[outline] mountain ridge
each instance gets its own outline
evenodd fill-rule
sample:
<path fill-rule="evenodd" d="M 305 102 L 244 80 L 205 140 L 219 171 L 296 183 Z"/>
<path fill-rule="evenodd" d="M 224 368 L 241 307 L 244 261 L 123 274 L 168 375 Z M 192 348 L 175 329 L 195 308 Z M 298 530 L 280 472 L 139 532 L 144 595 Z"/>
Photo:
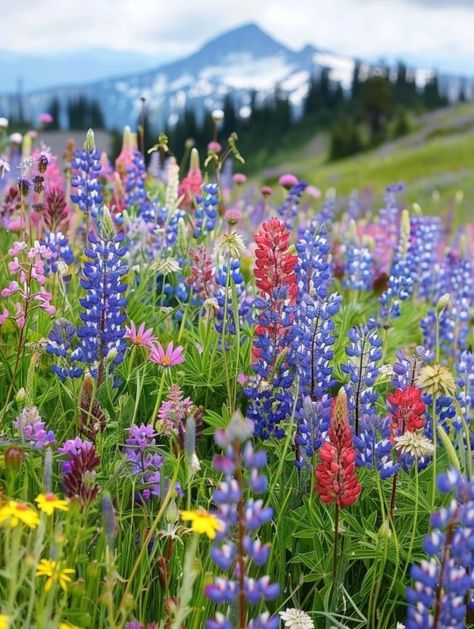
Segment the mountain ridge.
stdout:
<path fill-rule="evenodd" d="M 64 125 L 67 102 L 81 95 L 99 101 L 108 127 L 121 127 L 125 124 L 135 125 L 139 115 L 141 96 L 146 98 L 149 117 L 155 126 L 173 125 L 181 113 L 188 108 L 194 109 L 199 117 L 206 110 L 221 106 L 225 96 L 230 95 L 241 112 L 247 107 L 254 93 L 260 101 L 272 95 L 277 85 L 287 93 L 296 115 L 300 111 L 312 76 L 317 76 L 324 66 L 328 68 L 331 80 L 340 82 L 345 90 L 349 89 L 355 62 L 354 58 L 324 50 L 308 44 L 294 51 L 278 41 L 254 23 L 250 22 L 214 37 L 190 55 L 137 72 L 120 74 L 79 85 L 65 85 L 28 92 L 22 96 L 21 105 L 31 118 L 47 110 L 52 98 L 58 98 L 63 111 L 60 122 Z M 0 115 L 15 116 L 21 103 L 17 94 L 0 95 Z M 464 85 L 463 79 L 440 75 L 440 87 L 453 100 Z M 417 81 L 422 85 L 430 75 L 430 71 L 416 70 Z M 378 65 L 362 61 L 363 70 L 369 74 Z M 467 84 L 469 97 L 474 97 L 474 79 Z"/>

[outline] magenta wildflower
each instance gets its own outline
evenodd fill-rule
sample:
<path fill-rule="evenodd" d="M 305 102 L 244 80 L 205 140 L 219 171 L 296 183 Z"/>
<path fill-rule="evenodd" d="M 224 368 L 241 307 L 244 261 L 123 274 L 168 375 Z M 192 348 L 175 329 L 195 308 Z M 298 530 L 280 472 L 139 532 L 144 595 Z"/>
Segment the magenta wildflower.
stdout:
<path fill-rule="evenodd" d="M 137 346 L 144 347 L 152 351 L 154 347 L 154 338 L 152 328 L 145 330 L 145 324 L 141 323 L 138 329 L 133 321 L 130 321 L 130 327 L 126 327 L 124 338 L 129 339 L 133 345 Z"/>
<path fill-rule="evenodd" d="M 219 142 L 215 141 L 211 141 L 208 145 L 208 151 L 212 153 L 220 153 L 222 149 L 222 145 Z"/>
<path fill-rule="evenodd" d="M 290 189 L 299 183 L 299 182 L 298 178 L 294 175 L 289 173 L 285 173 L 287 174 L 282 175 L 279 180 L 279 184 L 283 187 L 287 189 Z"/>
<path fill-rule="evenodd" d="M 161 343 L 157 342 L 153 346 L 150 357 L 151 361 L 156 363 L 164 367 L 170 367 L 175 366 L 184 362 L 185 358 L 182 346 L 173 347 L 173 342 L 170 342 L 165 351 Z"/>
<path fill-rule="evenodd" d="M 167 400 L 162 403 L 158 413 L 156 426 L 159 433 L 168 433 L 170 432 L 177 433 L 180 427 L 184 425 L 185 421 L 191 414 L 194 408 L 192 400 L 188 397 L 185 398 L 183 393 L 178 385 L 174 384 L 169 388 Z"/>
<path fill-rule="evenodd" d="M 50 114 L 46 112 L 42 113 L 40 113 L 38 118 L 40 123 L 45 124 L 50 124 L 52 121 L 53 123 L 53 116 Z"/>
<path fill-rule="evenodd" d="M 233 181 L 238 185 L 244 184 L 247 180 L 247 178 L 245 174 L 241 173 L 235 173 L 233 176 Z"/>

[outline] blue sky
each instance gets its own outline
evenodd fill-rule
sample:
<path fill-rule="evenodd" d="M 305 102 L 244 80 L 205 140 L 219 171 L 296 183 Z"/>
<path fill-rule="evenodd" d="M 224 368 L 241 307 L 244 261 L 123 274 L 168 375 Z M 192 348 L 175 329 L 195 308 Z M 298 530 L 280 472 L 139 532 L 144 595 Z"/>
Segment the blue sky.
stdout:
<path fill-rule="evenodd" d="M 245 22 L 254 21 L 290 47 L 297 48 L 309 43 L 338 52 L 373 59 L 387 59 L 402 58 L 452 72 L 474 74 L 474 0 L 220 0 L 77 0 L 0 0 L 0 49 L 39 54 L 66 50 L 98 47 L 133 51 L 153 56 L 159 61 L 186 55 L 215 35 Z"/>

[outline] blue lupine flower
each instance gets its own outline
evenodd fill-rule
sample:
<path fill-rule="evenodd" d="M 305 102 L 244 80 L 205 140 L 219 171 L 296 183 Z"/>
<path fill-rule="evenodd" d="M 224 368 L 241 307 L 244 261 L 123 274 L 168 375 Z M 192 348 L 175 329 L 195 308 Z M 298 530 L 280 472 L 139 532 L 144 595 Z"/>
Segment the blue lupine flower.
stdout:
<path fill-rule="evenodd" d="M 262 566 L 267 563 L 270 553 L 270 544 L 264 544 L 255 535 L 256 531 L 273 517 L 273 509 L 265 506 L 262 499 L 255 500 L 246 496 L 247 488 L 253 493 L 261 494 L 267 491 L 268 485 L 267 480 L 262 470 L 267 464 L 266 455 L 264 451 L 255 451 L 249 439 L 253 431 L 253 423 L 237 413 L 232 418 L 228 428 L 216 432 L 216 443 L 223 449 L 224 454 L 215 457 L 213 463 L 215 471 L 223 474 L 224 478 L 213 492 L 213 499 L 217 509 L 216 514 L 223 526 L 217 533 L 211 549 L 211 558 L 221 571 L 225 573 L 232 570 L 230 577 L 224 576 L 217 577 L 214 582 L 206 587 L 206 596 L 216 604 L 231 605 L 237 601 L 242 587 L 247 603 L 253 605 L 276 598 L 280 592 L 279 584 L 272 584 L 267 575 L 256 579 L 249 576 L 252 565 Z M 246 618 L 239 620 L 249 627 L 279 627 L 266 615 L 253 620 Z M 229 627 L 228 621 L 221 613 L 206 622 L 207 629 L 213 629 L 217 627 Z M 244 471 L 248 473 L 247 481 L 242 480 Z M 242 540 L 241 545 L 236 543 L 236 539 Z"/>
<path fill-rule="evenodd" d="M 73 262 L 74 258 L 73 252 L 69 245 L 68 237 L 60 232 L 51 232 L 47 231 L 44 236 L 44 238 L 40 243 L 44 245 L 51 251 L 52 255 L 50 259 L 45 262 L 45 269 L 49 274 L 50 272 L 55 273 L 58 271 L 58 263 L 61 258 L 66 264 L 70 264 Z"/>
<path fill-rule="evenodd" d="M 242 274 L 239 260 L 233 260 L 223 265 L 216 271 L 215 278 L 217 289 L 215 292 L 215 296 L 218 306 L 216 322 L 216 328 L 219 333 L 222 333 L 225 326 L 225 334 L 236 334 L 236 324 L 234 316 L 233 291 L 237 300 L 237 305 L 239 316 L 239 326 L 241 327 L 243 322 L 250 312 L 250 306 L 246 298 L 245 289 L 244 278 Z M 227 286 L 228 275 L 229 277 L 229 286 Z M 224 326 L 224 316 L 226 322 Z"/>
<path fill-rule="evenodd" d="M 357 450 L 356 459 L 356 465 L 378 470 L 382 479 L 388 478 L 394 475 L 399 469 L 399 464 L 393 461 L 392 454 L 392 445 L 390 441 L 390 423 L 388 417 L 380 417 L 374 414 L 363 415 L 360 422 L 360 431 L 358 436 L 354 434 L 354 444 Z"/>
<path fill-rule="evenodd" d="M 100 157 L 100 153 L 95 147 L 93 130 L 89 130 L 87 134 L 83 149 L 76 150 L 72 162 L 72 167 L 76 173 L 72 177 L 71 182 L 72 188 L 76 190 L 71 195 L 71 200 L 78 205 L 81 211 L 93 217 L 97 216 L 102 206 L 103 200 L 102 190 L 103 186 L 98 181 L 98 174 L 101 169 Z"/>
<path fill-rule="evenodd" d="M 433 355 L 429 350 L 425 350 L 423 346 L 419 345 L 415 349 L 409 356 L 404 349 L 397 350 L 396 359 L 393 365 L 393 373 L 391 381 L 394 388 L 404 390 L 409 386 L 413 386 L 416 378 L 421 368 L 427 363 L 433 359 Z"/>
<path fill-rule="evenodd" d="M 412 251 L 409 240 L 409 233 L 410 227 L 408 214 L 405 210 L 402 214 L 398 247 L 390 272 L 388 286 L 380 298 L 380 318 L 387 326 L 387 320 L 400 317 L 400 302 L 404 301 L 411 297 L 413 292 L 415 271 L 417 262 Z"/>
<path fill-rule="evenodd" d="M 474 300 L 474 268 L 471 262 L 466 257 L 450 252 L 444 259 L 440 269 L 440 279 L 433 302 L 434 306 L 443 294 L 448 293 L 450 297 L 449 304 L 441 314 L 439 334 L 441 350 L 448 356 L 456 357 L 459 352 L 467 349 L 470 326 L 470 308 Z M 427 315 L 421 322 L 425 344 L 430 350 L 435 348 L 435 313 L 434 309 L 429 311 Z"/>
<path fill-rule="evenodd" d="M 202 185 L 202 194 L 197 197 L 198 206 L 197 207 L 194 215 L 195 221 L 193 234 L 195 239 L 199 239 L 204 235 L 213 231 L 216 226 L 218 215 L 218 206 L 219 202 L 218 193 L 218 185 L 215 183 L 206 183 Z"/>
<path fill-rule="evenodd" d="M 420 297 L 425 299 L 434 297 L 435 280 L 433 271 L 437 260 L 437 251 L 441 235 L 441 219 L 436 217 L 412 216 L 410 219 L 410 247 L 412 258 L 416 264 L 416 271 L 413 275 L 415 286 Z"/>
<path fill-rule="evenodd" d="M 278 213 L 282 220 L 288 228 L 292 227 L 293 220 L 297 215 L 301 197 L 308 184 L 304 182 L 300 181 L 290 189 L 284 203 L 278 209 Z"/>
<path fill-rule="evenodd" d="M 121 232 L 115 235 L 108 210 L 97 233 L 90 232 L 89 237 L 90 246 L 84 250 L 89 259 L 84 265 L 81 285 L 86 291 L 86 296 L 79 301 L 84 309 L 80 316 L 83 325 L 78 329 L 79 344 L 75 351 L 74 358 L 91 366 L 91 373 L 98 378 L 99 382 L 103 379 L 106 358 L 113 367 L 123 361 L 126 344 L 123 338 L 125 331 L 123 324 L 126 318 L 123 309 L 127 302 L 123 294 L 127 288 L 122 278 L 128 273 L 128 266 L 122 259 L 127 250 L 121 244 L 124 236 Z"/>
<path fill-rule="evenodd" d="M 366 291 L 372 289 L 373 279 L 373 257 L 369 248 L 349 240 L 346 244 L 346 260 L 344 272 L 343 284 L 344 288 L 355 290 L 361 290 Z"/>
<path fill-rule="evenodd" d="M 139 150 L 135 149 L 131 165 L 127 170 L 125 181 L 125 196 L 126 206 L 129 208 L 133 206 L 136 207 L 138 216 L 142 217 L 145 221 L 149 222 L 152 218 L 150 214 L 152 207 L 145 185 L 146 179 L 146 168 L 144 158 Z"/>
<path fill-rule="evenodd" d="M 466 626 L 466 618 L 467 606 L 472 607 L 472 594 L 474 583 L 473 573 L 474 565 L 474 547 L 472 543 L 474 536 L 474 481 L 468 481 L 456 470 L 451 470 L 438 477 L 438 490 L 442 493 L 455 492 L 456 496 L 449 505 L 433 515 L 431 521 L 434 530 L 425 538 L 424 549 L 429 558 L 411 568 L 411 576 L 415 584 L 407 589 L 408 612 L 406 625 L 407 629 L 434 627 L 451 627 L 461 629 Z"/>
<path fill-rule="evenodd" d="M 315 236 L 307 229 L 296 246 L 299 258 L 295 269 L 298 283 L 297 334 L 298 349 L 297 356 L 297 366 L 299 377 L 299 389 L 301 394 L 296 413 L 297 424 L 296 445 L 302 448 L 297 454 L 310 457 L 320 445 L 322 434 L 326 431 L 329 420 L 331 402 L 330 391 L 334 383 L 332 362 L 335 339 L 334 332 L 334 317 L 339 310 L 342 297 L 336 293 L 329 294 L 329 288 L 332 278 L 332 270 L 329 261 L 330 246 L 327 240 L 325 231 L 323 227 Z M 300 456 L 297 456 L 297 465 L 301 464 Z"/>
<path fill-rule="evenodd" d="M 82 369 L 74 364 L 74 350 L 72 346 L 76 333 L 76 328 L 71 322 L 66 319 L 60 318 L 54 322 L 47 341 L 46 346 L 47 352 L 59 358 L 59 361 L 51 366 L 51 370 L 63 381 L 70 377 L 73 378 L 80 377 L 82 373 Z"/>
<path fill-rule="evenodd" d="M 348 335 L 351 342 L 346 348 L 346 354 L 350 359 L 348 363 L 341 365 L 342 370 L 349 375 L 349 381 L 345 386 L 348 398 L 349 416 L 356 435 L 358 436 L 361 418 L 365 415 L 369 416 L 375 414 L 375 405 L 378 395 L 373 388 L 379 372 L 378 364 L 382 357 L 382 341 L 377 333 L 377 321 L 371 317 L 366 326 L 359 326 L 350 329 Z"/>

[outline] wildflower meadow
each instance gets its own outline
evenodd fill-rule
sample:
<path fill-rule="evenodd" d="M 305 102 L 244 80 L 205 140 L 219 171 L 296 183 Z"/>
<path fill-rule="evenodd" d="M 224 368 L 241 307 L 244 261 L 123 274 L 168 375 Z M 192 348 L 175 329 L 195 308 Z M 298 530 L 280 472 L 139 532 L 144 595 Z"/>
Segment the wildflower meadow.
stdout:
<path fill-rule="evenodd" d="M 337 196 L 335 189 L 319 190 L 290 173 L 261 182 L 242 173 L 238 136 L 218 134 L 218 111 L 206 156 L 190 146 L 179 164 L 165 134 L 148 153 L 128 127 L 116 161 L 97 150 L 92 129 L 81 146 L 68 145 L 63 156 L 53 154 L 37 133 L 11 138 L 5 118 L 0 119 L 0 464 L 0 628 L 233 629 L 322 628 L 377 629 L 474 627 L 474 359 L 473 355 L 474 229 L 459 214 L 430 215 L 430 208 L 406 202 L 404 184 L 387 181 L 385 199 Z"/>

